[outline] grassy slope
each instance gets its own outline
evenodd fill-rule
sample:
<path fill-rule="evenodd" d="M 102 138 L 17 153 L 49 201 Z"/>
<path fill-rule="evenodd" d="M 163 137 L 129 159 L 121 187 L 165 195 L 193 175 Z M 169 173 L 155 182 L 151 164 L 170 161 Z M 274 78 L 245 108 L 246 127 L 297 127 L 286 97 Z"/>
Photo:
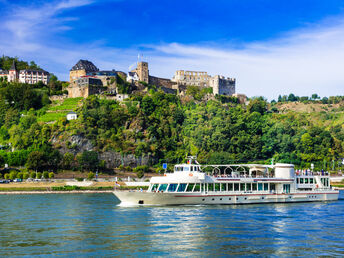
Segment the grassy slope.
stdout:
<path fill-rule="evenodd" d="M 38 121 L 41 122 L 52 122 L 58 120 L 59 118 L 66 117 L 66 116 L 69 111 L 73 111 L 78 106 L 80 102 L 83 98 L 69 98 L 62 101 L 56 101 L 49 107 L 47 112 L 42 116 L 38 117 Z"/>

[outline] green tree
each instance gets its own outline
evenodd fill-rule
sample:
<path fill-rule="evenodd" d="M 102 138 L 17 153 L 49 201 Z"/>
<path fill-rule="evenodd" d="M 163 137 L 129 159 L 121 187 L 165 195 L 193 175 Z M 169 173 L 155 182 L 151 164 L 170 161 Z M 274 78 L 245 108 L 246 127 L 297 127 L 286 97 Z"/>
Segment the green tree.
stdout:
<path fill-rule="evenodd" d="M 16 179 L 17 175 L 17 172 L 15 171 L 11 171 L 10 174 L 10 178 L 8 178 L 12 180 Z"/>
<path fill-rule="evenodd" d="M 4 177 L 6 180 L 10 179 L 10 174 L 9 173 L 5 173 Z"/>
<path fill-rule="evenodd" d="M 28 156 L 27 162 L 26 163 L 26 167 L 30 168 L 28 169 L 33 169 L 37 171 L 37 170 L 41 169 L 42 165 L 44 162 L 43 158 L 44 156 L 42 152 L 38 151 L 32 151 Z"/>
<path fill-rule="evenodd" d="M 250 113 L 255 112 L 257 112 L 263 115 L 267 110 L 267 103 L 264 99 L 260 97 L 261 98 L 256 98 L 251 100 L 248 105 L 247 108 L 247 109 Z"/>
<path fill-rule="evenodd" d="M 32 179 L 36 178 L 36 172 L 31 172 L 30 174 L 30 178 L 32 178 Z"/>
<path fill-rule="evenodd" d="M 96 175 L 92 172 L 89 172 L 87 176 L 88 181 L 89 180 L 92 180 L 95 176 Z"/>
<path fill-rule="evenodd" d="M 312 94 L 312 99 L 315 100 L 319 98 L 318 94 Z"/>
<path fill-rule="evenodd" d="M 96 169 L 98 166 L 99 162 L 98 153 L 94 151 L 84 151 L 80 157 L 79 159 L 79 163 L 82 168 L 91 169 Z"/>
<path fill-rule="evenodd" d="M 16 178 L 23 180 L 23 174 L 24 173 L 21 172 L 17 173 Z"/>
<path fill-rule="evenodd" d="M 49 179 L 53 179 L 55 176 L 56 175 L 52 172 L 50 172 L 49 175 Z"/>
<path fill-rule="evenodd" d="M 29 173 L 28 172 L 24 172 L 23 175 L 23 179 L 26 180 L 29 178 Z"/>
<path fill-rule="evenodd" d="M 42 173 L 41 172 L 37 172 L 36 175 L 36 179 L 41 179 L 42 177 Z"/>
<path fill-rule="evenodd" d="M 43 173 L 43 177 L 44 179 L 48 179 L 49 177 L 49 172 L 48 171 L 44 171 Z"/>

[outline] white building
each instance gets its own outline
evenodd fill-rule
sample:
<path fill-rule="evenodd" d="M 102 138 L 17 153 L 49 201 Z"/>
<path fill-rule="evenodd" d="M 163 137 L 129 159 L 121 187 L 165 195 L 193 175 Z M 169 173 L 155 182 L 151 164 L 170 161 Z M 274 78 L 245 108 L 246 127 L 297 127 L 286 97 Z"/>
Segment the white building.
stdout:
<path fill-rule="evenodd" d="M 69 120 L 76 120 L 77 118 L 77 113 L 73 112 L 69 112 L 66 117 L 68 121 Z"/>
<path fill-rule="evenodd" d="M 126 79 L 128 82 L 139 81 L 139 77 L 137 73 L 135 72 L 128 72 L 127 79 Z"/>
<path fill-rule="evenodd" d="M 19 82 L 23 83 L 34 84 L 40 82 L 38 81 L 42 81 L 44 84 L 48 84 L 49 82 L 50 76 L 49 72 L 42 70 L 20 70 L 19 75 Z"/>

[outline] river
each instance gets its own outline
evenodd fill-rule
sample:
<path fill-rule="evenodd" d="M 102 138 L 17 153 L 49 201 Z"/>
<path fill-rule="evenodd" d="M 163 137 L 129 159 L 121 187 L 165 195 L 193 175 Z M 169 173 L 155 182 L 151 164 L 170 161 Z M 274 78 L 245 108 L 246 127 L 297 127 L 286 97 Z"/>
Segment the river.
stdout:
<path fill-rule="evenodd" d="M 0 257 L 30 256 L 91 257 L 127 256 L 132 257 L 165 256 L 180 257 L 211 256 L 289 256 L 344 256 L 344 194 L 342 190 L 339 201 L 329 202 L 285 204 L 240 205 L 230 206 L 183 206 L 161 207 L 118 207 L 114 196 L 110 194 L 63 194 L 17 195 L 0 196 Z"/>

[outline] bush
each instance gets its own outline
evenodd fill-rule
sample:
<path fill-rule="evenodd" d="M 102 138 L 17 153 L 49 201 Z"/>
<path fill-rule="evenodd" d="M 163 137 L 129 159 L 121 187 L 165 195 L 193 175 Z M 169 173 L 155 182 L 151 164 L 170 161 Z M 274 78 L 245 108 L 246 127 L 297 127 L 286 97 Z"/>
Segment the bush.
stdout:
<path fill-rule="evenodd" d="M 92 172 L 89 172 L 87 176 L 88 181 L 89 180 L 92 180 L 95 176 L 96 175 Z"/>
<path fill-rule="evenodd" d="M 52 187 L 52 190 L 55 191 L 67 191 L 80 190 L 80 187 L 78 186 L 63 186 L 59 187 Z"/>
<path fill-rule="evenodd" d="M 28 172 L 24 172 L 23 175 L 23 179 L 25 180 L 29 178 L 29 173 Z"/>
<path fill-rule="evenodd" d="M 39 179 L 43 178 L 42 177 L 42 173 L 41 172 L 37 172 L 36 174 L 36 178 Z"/>
<path fill-rule="evenodd" d="M 128 166 L 124 168 L 126 169 L 124 170 L 128 171 L 132 171 L 132 168 L 129 166 Z"/>
<path fill-rule="evenodd" d="M 144 176 L 144 172 L 142 170 L 138 170 L 136 173 L 138 178 L 142 178 Z"/>
<path fill-rule="evenodd" d="M 48 175 L 50 179 L 54 178 L 55 174 L 52 172 L 51 171 Z"/>
<path fill-rule="evenodd" d="M 158 169 L 157 167 L 155 171 L 157 171 L 155 172 L 160 174 L 164 173 L 165 170 L 161 167 L 158 167 Z"/>
<path fill-rule="evenodd" d="M 17 173 L 16 171 L 11 171 L 9 175 L 10 175 L 9 179 L 13 180 L 16 179 Z"/>
<path fill-rule="evenodd" d="M 149 172 L 149 167 L 147 165 L 143 165 L 141 166 L 137 166 L 134 170 L 134 172 L 142 171 L 145 172 Z"/>
<path fill-rule="evenodd" d="M 44 171 L 43 173 L 43 177 L 44 179 L 48 179 L 49 177 L 49 172 L 48 171 Z"/>
<path fill-rule="evenodd" d="M 83 178 L 77 178 L 75 179 L 79 182 L 81 182 L 85 179 Z"/>
<path fill-rule="evenodd" d="M 23 178 L 23 173 L 21 172 L 19 172 L 16 177 L 17 178 L 22 180 Z"/>
<path fill-rule="evenodd" d="M 7 172 L 4 176 L 4 177 L 6 180 L 10 179 L 10 174 L 8 173 Z"/>
<path fill-rule="evenodd" d="M 30 174 L 30 178 L 36 178 L 36 172 L 31 172 Z"/>

